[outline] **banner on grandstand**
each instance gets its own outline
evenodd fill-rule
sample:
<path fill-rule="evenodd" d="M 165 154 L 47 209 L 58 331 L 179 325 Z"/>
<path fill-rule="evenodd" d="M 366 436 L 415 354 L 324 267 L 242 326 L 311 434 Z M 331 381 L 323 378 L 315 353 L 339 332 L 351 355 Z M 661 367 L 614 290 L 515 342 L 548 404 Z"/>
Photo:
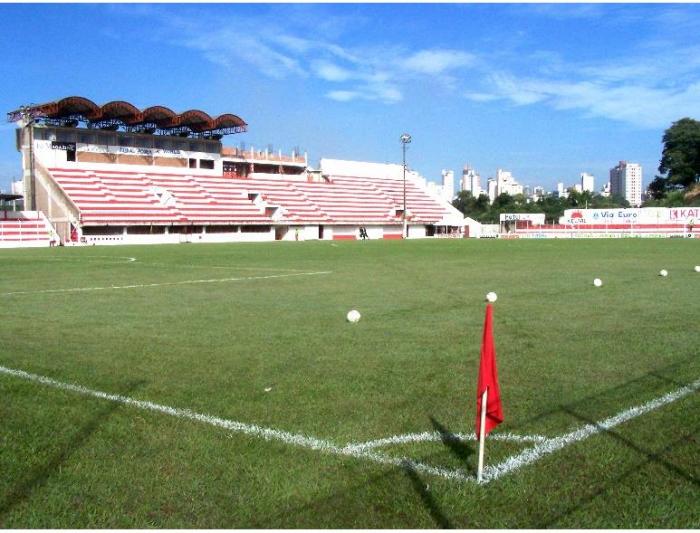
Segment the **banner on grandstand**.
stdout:
<path fill-rule="evenodd" d="M 671 221 L 682 221 L 686 223 L 695 222 L 700 222 L 700 208 L 696 207 L 691 208 L 669 208 Z"/>
<path fill-rule="evenodd" d="M 545 213 L 500 213 L 500 222 L 521 221 L 529 221 L 534 224 L 538 224 L 543 225 L 545 222 Z"/>
<path fill-rule="evenodd" d="M 76 143 L 72 142 L 51 141 L 51 148 L 55 150 L 76 151 Z"/>
<path fill-rule="evenodd" d="M 182 157 L 186 154 L 195 154 L 195 152 L 188 152 L 178 149 L 129 147 L 125 146 L 115 146 L 100 144 L 80 143 L 60 141 L 44 140 L 36 140 L 35 145 L 38 151 L 51 150 L 76 151 L 81 152 L 100 153 L 117 155 L 121 154 L 162 157 Z"/>
<path fill-rule="evenodd" d="M 132 155 L 166 157 L 170 156 L 179 157 L 183 156 L 183 151 L 178 149 L 147 148 L 120 146 L 108 146 L 96 144 L 84 144 L 78 144 L 77 151 L 82 152 L 105 153 L 117 155 L 122 154 Z"/>
<path fill-rule="evenodd" d="M 560 219 L 560 224 L 623 224 L 627 223 L 640 224 L 691 223 L 698 220 L 700 213 L 700 208 L 619 208 L 617 209 L 568 209 Z"/>

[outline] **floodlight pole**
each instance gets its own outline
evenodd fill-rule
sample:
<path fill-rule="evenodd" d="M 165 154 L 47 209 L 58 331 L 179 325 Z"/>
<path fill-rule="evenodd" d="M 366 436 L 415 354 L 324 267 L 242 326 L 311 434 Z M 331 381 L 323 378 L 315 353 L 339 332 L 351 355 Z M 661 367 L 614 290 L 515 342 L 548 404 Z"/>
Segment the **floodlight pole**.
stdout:
<path fill-rule="evenodd" d="M 20 111 L 23 123 L 22 126 L 25 133 L 23 136 L 26 140 L 28 136 L 29 150 L 29 179 L 23 179 L 24 195 L 24 209 L 32 210 L 36 210 L 35 183 L 34 139 L 34 131 L 35 117 L 31 111 L 32 105 L 20 106 Z"/>
<path fill-rule="evenodd" d="M 403 202 L 402 221 L 403 225 L 402 236 L 403 240 L 408 238 L 407 224 L 406 217 L 406 145 L 412 141 L 411 137 L 409 133 L 405 133 L 401 135 L 400 140 L 402 144 L 403 160 Z"/>

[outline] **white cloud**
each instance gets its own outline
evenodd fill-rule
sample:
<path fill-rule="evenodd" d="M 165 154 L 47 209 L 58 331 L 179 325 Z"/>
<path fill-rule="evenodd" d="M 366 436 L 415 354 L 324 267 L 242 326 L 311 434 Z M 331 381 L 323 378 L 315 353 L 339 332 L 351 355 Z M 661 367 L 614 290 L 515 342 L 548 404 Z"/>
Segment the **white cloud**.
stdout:
<path fill-rule="evenodd" d="M 403 99 L 403 86 L 414 80 L 427 77 L 446 88 L 453 89 L 459 85 L 451 73 L 460 68 L 472 66 L 477 58 L 472 54 L 458 50 L 440 48 L 411 50 L 399 45 L 361 43 L 353 47 L 344 46 L 330 35 L 342 35 L 337 26 L 349 25 L 349 20 L 325 20 L 326 32 L 301 33 L 279 25 L 279 21 L 263 17 L 237 17 L 226 24 L 223 20 L 179 16 L 157 10 L 152 14 L 159 17 L 158 36 L 174 45 L 183 46 L 200 52 L 207 61 L 231 70 L 237 70 L 243 66 L 251 66 L 266 76 L 277 79 L 293 76 L 302 77 L 312 76 L 325 83 L 337 85 L 325 93 L 326 97 L 338 101 L 368 100 L 395 104 Z M 177 40 L 172 39 L 171 34 L 178 34 Z"/>
<path fill-rule="evenodd" d="M 386 103 L 396 103 L 402 100 L 403 96 L 400 90 L 393 86 L 384 84 L 378 86 L 373 88 L 373 92 L 378 99 Z"/>
<path fill-rule="evenodd" d="M 382 84 L 375 84 L 369 83 L 355 88 L 351 90 L 336 90 L 327 92 L 326 97 L 339 102 L 346 102 L 354 100 L 378 101 L 390 104 L 396 103 L 402 100 L 403 96 L 400 90 L 390 85 Z"/>
<path fill-rule="evenodd" d="M 410 71 L 422 74 L 426 74 L 437 75 L 458 68 L 472 65 L 475 61 L 475 57 L 471 54 L 456 50 L 434 49 L 432 50 L 421 50 L 411 55 L 401 63 L 402 67 Z"/>
<path fill-rule="evenodd" d="M 328 81 L 339 82 L 346 81 L 354 77 L 353 73 L 333 63 L 325 61 L 317 61 L 314 65 L 315 74 L 322 79 Z"/>
<path fill-rule="evenodd" d="M 663 44 L 652 34 L 637 44 L 633 54 L 620 51 L 618 57 L 573 62 L 565 56 L 565 51 L 506 49 L 491 50 L 476 54 L 465 50 L 445 48 L 412 48 L 399 44 L 357 42 L 347 46 L 341 37 L 348 34 L 348 21 L 325 21 L 328 32 L 310 31 L 310 27 L 280 26 L 278 20 L 263 16 L 231 19 L 228 24 L 216 19 L 181 17 L 163 14 L 158 31 L 160 38 L 199 51 L 206 60 L 233 70 L 251 66 L 266 76 L 279 79 L 287 77 L 312 77 L 326 88 L 325 97 L 340 102 L 363 100 L 391 104 L 401 101 L 412 82 L 427 80 L 444 90 L 460 92 L 465 99 L 486 104 L 501 100 L 519 106 L 539 105 L 562 111 L 577 111 L 587 117 L 601 117 L 642 127 L 663 127 L 682 116 L 700 116 L 700 46 L 689 40 L 674 45 L 672 40 Z M 518 12 L 548 18 L 577 19 L 600 18 L 602 12 L 615 14 L 632 18 L 643 16 L 643 11 L 615 8 L 612 12 L 597 5 L 550 6 L 534 5 L 514 8 Z M 688 11 L 674 9 L 660 14 L 657 19 L 682 20 Z M 463 74 L 469 68 L 469 79 Z"/>
<path fill-rule="evenodd" d="M 547 98 L 547 94 L 536 84 L 531 82 L 527 83 L 508 74 L 496 73 L 490 76 L 491 85 L 495 88 L 497 94 L 504 98 L 511 100 L 515 105 L 527 105 L 542 101 Z"/>
<path fill-rule="evenodd" d="M 239 35 L 226 28 L 205 32 L 194 30 L 195 34 L 176 43 L 200 51 L 207 60 L 228 68 L 238 68 L 243 61 L 256 67 L 262 73 L 272 78 L 281 79 L 290 74 L 305 76 L 306 72 L 297 59 L 293 56 L 274 47 L 274 43 L 267 43 L 258 35 Z"/>
<path fill-rule="evenodd" d="M 306 53 L 313 47 L 313 43 L 307 39 L 285 34 L 279 34 L 276 33 L 265 36 L 271 41 L 279 44 L 288 50 L 295 53 Z"/>
<path fill-rule="evenodd" d="M 360 93 L 354 91 L 340 90 L 336 90 L 334 91 L 330 91 L 325 95 L 329 98 L 341 102 L 347 102 L 361 97 Z"/>
<path fill-rule="evenodd" d="M 519 78 L 500 74 L 491 77 L 496 95 L 517 105 L 528 105 L 541 102 L 558 110 L 578 110 L 591 117 L 601 117 L 628 123 L 643 128 L 665 128 L 672 122 L 684 116 L 700 116 L 700 82 L 693 83 L 684 88 L 654 87 L 636 83 L 615 84 L 598 81 L 584 80 L 571 82 L 529 78 Z"/>
<path fill-rule="evenodd" d="M 462 95 L 468 99 L 477 102 L 489 102 L 500 99 L 499 95 L 489 93 L 475 92 L 466 92 Z"/>
<path fill-rule="evenodd" d="M 531 4 L 512 6 L 511 8 L 516 15 L 529 14 L 537 16 L 551 18 L 556 20 L 577 19 L 600 19 L 606 11 L 597 4 L 577 4 L 541 3 L 539 4 Z"/>

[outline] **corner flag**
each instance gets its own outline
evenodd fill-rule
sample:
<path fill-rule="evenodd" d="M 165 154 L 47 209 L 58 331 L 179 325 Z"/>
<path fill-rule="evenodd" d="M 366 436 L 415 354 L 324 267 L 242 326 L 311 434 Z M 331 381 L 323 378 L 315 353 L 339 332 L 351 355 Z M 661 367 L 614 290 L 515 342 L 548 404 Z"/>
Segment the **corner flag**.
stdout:
<path fill-rule="evenodd" d="M 486 413 L 483 431 L 485 436 L 494 428 L 504 420 L 497 375 L 495 346 L 493 336 L 493 308 L 491 303 L 487 304 L 481 351 L 479 375 L 478 374 L 477 397 L 476 438 L 480 439 L 483 395 L 487 391 Z"/>

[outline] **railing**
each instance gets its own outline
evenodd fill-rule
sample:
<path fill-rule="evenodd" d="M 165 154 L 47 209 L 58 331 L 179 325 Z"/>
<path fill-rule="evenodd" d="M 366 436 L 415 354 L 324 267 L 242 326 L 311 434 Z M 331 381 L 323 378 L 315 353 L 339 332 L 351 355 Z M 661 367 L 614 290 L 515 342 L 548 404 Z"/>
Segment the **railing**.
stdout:
<path fill-rule="evenodd" d="M 275 162 L 306 163 L 306 155 L 298 154 L 285 155 L 278 151 L 277 153 L 267 150 L 262 151 L 252 149 L 250 150 L 245 150 L 233 147 L 223 147 L 220 154 L 225 157 L 236 157 L 245 160 L 262 160 Z"/>

